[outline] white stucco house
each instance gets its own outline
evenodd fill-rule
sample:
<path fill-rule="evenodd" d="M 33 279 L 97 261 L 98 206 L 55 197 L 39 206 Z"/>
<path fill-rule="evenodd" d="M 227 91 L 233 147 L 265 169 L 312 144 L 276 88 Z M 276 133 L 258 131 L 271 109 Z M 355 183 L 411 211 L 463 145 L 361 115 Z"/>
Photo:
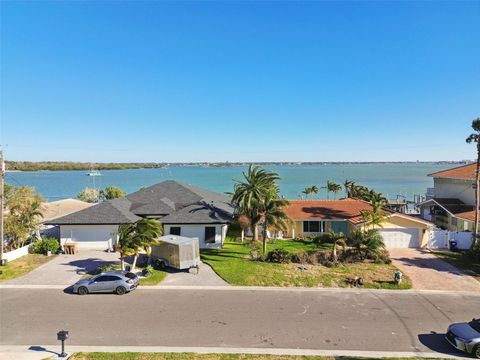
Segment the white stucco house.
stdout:
<path fill-rule="evenodd" d="M 164 182 L 145 188 L 128 195 L 124 198 L 105 201 L 83 210 L 45 222 L 46 225 L 54 225 L 59 227 L 61 245 L 68 243 L 76 243 L 79 248 L 113 249 L 118 239 L 118 228 L 121 224 L 132 223 L 146 217 L 159 219 L 164 227 L 164 234 L 171 234 L 198 238 L 200 248 L 213 248 L 220 247 L 224 242 L 228 228 L 233 216 L 233 209 L 229 197 L 193 186 L 172 181 L 164 181 Z"/>

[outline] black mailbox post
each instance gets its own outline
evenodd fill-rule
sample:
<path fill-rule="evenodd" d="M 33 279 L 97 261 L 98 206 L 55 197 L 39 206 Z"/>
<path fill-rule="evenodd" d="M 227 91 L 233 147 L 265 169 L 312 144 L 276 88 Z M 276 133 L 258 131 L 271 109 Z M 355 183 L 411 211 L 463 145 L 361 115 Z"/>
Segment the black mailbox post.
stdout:
<path fill-rule="evenodd" d="M 61 357 L 66 357 L 67 355 L 64 350 L 64 341 L 69 338 L 69 332 L 64 330 L 62 330 L 57 333 L 57 340 L 61 341 L 62 345 L 62 350 L 60 355 L 58 356 Z"/>

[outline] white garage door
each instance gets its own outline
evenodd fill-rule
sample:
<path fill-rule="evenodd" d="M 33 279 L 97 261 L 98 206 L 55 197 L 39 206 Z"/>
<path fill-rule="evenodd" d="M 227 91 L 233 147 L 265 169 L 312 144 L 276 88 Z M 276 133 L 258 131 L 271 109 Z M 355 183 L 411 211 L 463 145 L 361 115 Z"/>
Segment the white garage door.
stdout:
<path fill-rule="evenodd" d="M 379 230 L 379 232 L 383 237 L 386 248 L 416 248 L 420 247 L 419 234 L 419 229 L 415 228 L 384 228 Z"/>

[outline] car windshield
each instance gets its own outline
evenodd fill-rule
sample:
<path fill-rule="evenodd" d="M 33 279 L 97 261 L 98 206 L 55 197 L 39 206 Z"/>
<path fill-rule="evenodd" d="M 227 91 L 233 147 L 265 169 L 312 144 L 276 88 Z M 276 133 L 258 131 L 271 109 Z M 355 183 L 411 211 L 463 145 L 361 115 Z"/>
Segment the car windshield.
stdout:
<path fill-rule="evenodd" d="M 124 274 L 124 276 L 130 279 L 133 279 L 137 277 L 134 273 L 130 272 L 128 272 Z"/>
<path fill-rule="evenodd" d="M 476 331 L 480 333 L 480 320 L 471 320 L 473 321 L 469 322 L 469 326 L 470 326 Z"/>

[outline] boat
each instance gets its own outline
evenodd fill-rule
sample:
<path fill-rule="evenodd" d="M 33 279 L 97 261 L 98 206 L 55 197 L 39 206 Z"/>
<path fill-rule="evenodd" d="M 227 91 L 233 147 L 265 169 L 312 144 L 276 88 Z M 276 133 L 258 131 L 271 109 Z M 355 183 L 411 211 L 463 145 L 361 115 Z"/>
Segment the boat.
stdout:
<path fill-rule="evenodd" d="M 90 176 L 102 176 L 102 175 L 99 171 L 95 170 L 91 170 L 85 175 Z"/>

